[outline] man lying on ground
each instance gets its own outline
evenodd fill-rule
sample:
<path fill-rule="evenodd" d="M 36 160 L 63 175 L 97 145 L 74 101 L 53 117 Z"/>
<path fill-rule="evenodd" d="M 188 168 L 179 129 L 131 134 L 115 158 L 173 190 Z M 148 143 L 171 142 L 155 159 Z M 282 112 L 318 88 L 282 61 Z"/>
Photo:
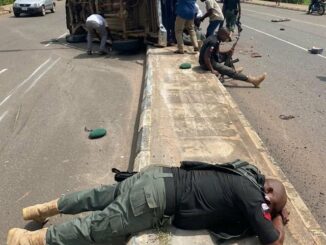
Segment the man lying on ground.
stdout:
<path fill-rule="evenodd" d="M 225 75 L 231 78 L 253 84 L 255 87 L 259 87 L 260 83 L 265 79 L 266 73 L 260 76 L 256 77 L 248 76 L 243 74 L 242 71 L 243 68 L 235 69 L 232 68 L 223 63 L 227 55 L 232 55 L 235 49 L 231 49 L 228 51 L 223 51 L 225 52 L 220 51 L 220 43 L 223 42 L 229 41 L 231 40 L 229 31 L 224 28 L 220 28 L 216 34 L 210 36 L 204 41 L 203 45 L 200 50 L 199 62 L 201 67 L 206 70 L 210 71 L 217 76 L 221 74 L 221 75 Z"/>
<path fill-rule="evenodd" d="M 95 243 L 111 244 L 112 239 L 130 236 L 142 231 L 166 225 L 171 218 L 176 227 L 189 230 L 208 229 L 216 235 L 225 234 L 225 227 L 236 227 L 242 234 L 249 229 L 259 237 L 260 241 L 264 244 L 278 245 L 283 244 L 284 236 L 284 226 L 288 221 L 288 213 L 285 208 L 287 197 L 283 184 L 279 180 L 265 178 L 256 167 L 245 162 L 239 160 L 221 165 L 215 165 L 198 162 L 182 162 L 181 167 L 163 167 L 154 165 L 132 176 L 117 184 L 104 186 L 94 189 L 68 194 L 58 199 L 49 202 L 28 207 L 23 209 L 23 219 L 43 222 L 49 217 L 58 214 L 75 214 L 87 211 L 93 211 L 89 216 L 76 218 L 63 224 L 55 225 L 33 232 L 17 228 L 11 229 L 8 234 L 7 245 L 87 245 Z"/>

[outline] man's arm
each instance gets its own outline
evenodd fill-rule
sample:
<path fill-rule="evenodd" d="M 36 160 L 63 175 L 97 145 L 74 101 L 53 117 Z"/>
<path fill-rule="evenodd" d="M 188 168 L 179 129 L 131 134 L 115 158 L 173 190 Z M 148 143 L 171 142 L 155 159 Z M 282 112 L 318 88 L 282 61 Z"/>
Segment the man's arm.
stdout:
<path fill-rule="evenodd" d="M 202 21 L 204 21 L 204 19 L 210 16 L 211 14 L 212 16 L 213 10 L 214 9 L 210 9 L 204 14 L 206 15 L 204 15 L 199 19 Z"/>
<path fill-rule="evenodd" d="M 279 232 L 279 236 L 278 240 L 272 243 L 271 243 L 267 245 L 281 245 L 283 244 L 285 235 L 284 230 L 283 218 L 282 217 L 279 213 L 272 221 L 274 228 Z"/>
<path fill-rule="evenodd" d="M 207 48 L 204 55 L 204 61 L 206 66 L 211 72 L 212 73 L 216 75 L 219 75 L 218 71 L 214 70 L 214 69 L 211 63 L 211 55 L 214 49 L 213 48 L 212 46 L 211 48 Z"/>

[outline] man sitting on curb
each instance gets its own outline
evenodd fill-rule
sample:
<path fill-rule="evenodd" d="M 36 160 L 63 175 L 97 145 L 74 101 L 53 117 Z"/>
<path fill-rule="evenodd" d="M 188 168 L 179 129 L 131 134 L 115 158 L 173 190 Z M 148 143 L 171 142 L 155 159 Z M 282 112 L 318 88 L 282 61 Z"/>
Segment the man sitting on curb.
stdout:
<path fill-rule="evenodd" d="M 32 232 L 22 229 L 14 228 L 9 231 L 6 245 L 87 245 L 95 243 L 110 243 L 116 237 L 126 237 L 145 230 L 162 227 L 173 217 L 173 224 L 177 227 L 190 230 L 205 229 L 213 231 L 215 235 L 225 234 L 225 227 L 235 227 L 242 233 L 249 229 L 257 235 L 263 244 L 279 245 L 284 243 L 284 226 L 288 221 L 288 213 L 285 207 L 287 196 L 283 185 L 279 180 L 265 178 L 256 167 L 241 160 L 237 160 L 233 162 L 220 165 L 215 165 L 199 162 L 182 162 L 181 168 L 173 167 L 151 166 L 117 184 L 104 186 L 94 189 L 68 194 L 58 199 L 46 203 L 28 207 L 23 209 L 23 219 L 43 222 L 49 217 L 58 214 L 75 214 L 87 211 L 93 211 L 90 215 L 82 218 L 76 218 L 71 221 Z"/>
<path fill-rule="evenodd" d="M 221 74 L 237 80 L 239 80 L 253 84 L 255 87 L 259 87 L 260 83 L 266 78 L 266 72 L 262 75 L 257 77 L 247 76 L 241 73 L 242 69 L 236 70 L 221 63 L 225 61 L 220 58 L 227 55 L 233 55 L 234 49 L 224 52 L 220 51 L 220 43 L 223 42 L 229 41 L 231 40 L 229 31 L 224 28 L 220 28 L 216 35 L 212 35 L 205 40 L 202 47 L 201 47 L 199 59 L 200 66 L 204 69 L 210 71 L 217 76 Z"/>

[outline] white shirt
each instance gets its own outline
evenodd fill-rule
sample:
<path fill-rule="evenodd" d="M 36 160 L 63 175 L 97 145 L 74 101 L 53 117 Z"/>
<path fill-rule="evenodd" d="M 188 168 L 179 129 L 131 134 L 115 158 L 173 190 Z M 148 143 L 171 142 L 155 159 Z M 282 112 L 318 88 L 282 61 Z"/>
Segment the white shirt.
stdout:
<path fill-rule="evenodd" d="M 93 14 L 91 15 L 87 18 L 86 22 L 91 21 L 93 21 L 99 24 L 99 25 L 103 25 L 107 26 L 107 22 L 106 21 L 101 15 L 97 14 Z"/>
<path fill-rule="evenodd" d="M 216 1 L 217 0 L 207 0 L 205 1 L 206 7 L 207 12 L 208 10 L 212 9 L 213 11 L 212 15 L 210 17 L 210 21 L 221 20 L 221 21 L 224 20 L 224 16 L 220 7 Z"/>
<path fill-rule="evenodd" d="M 197 3 L 195 3 L 195 7 L 197 15 L 196 13 L 196 17 L 198 18 L 200 18 L 204 15 L 203 14 Z"/>

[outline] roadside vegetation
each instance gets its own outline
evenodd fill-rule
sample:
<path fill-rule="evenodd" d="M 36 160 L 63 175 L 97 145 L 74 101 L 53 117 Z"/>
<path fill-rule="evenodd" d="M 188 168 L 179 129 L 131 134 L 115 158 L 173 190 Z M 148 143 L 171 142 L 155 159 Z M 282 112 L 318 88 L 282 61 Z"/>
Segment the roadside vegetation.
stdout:
<path fill-rule="evenodd" d="M 13 0 L 0 0 L 0 6 L 11 4 L 15 1 Z"/>
<path fill-rule="evenodd" d="M 308 5 L 310 4 L 310 0 L 282 0 L 279 2 L 283 3 L 287 3 L 300 4 Z M 275 0 L 264 0 L 266 1 L 270 1 L 275 2 Z"/>

